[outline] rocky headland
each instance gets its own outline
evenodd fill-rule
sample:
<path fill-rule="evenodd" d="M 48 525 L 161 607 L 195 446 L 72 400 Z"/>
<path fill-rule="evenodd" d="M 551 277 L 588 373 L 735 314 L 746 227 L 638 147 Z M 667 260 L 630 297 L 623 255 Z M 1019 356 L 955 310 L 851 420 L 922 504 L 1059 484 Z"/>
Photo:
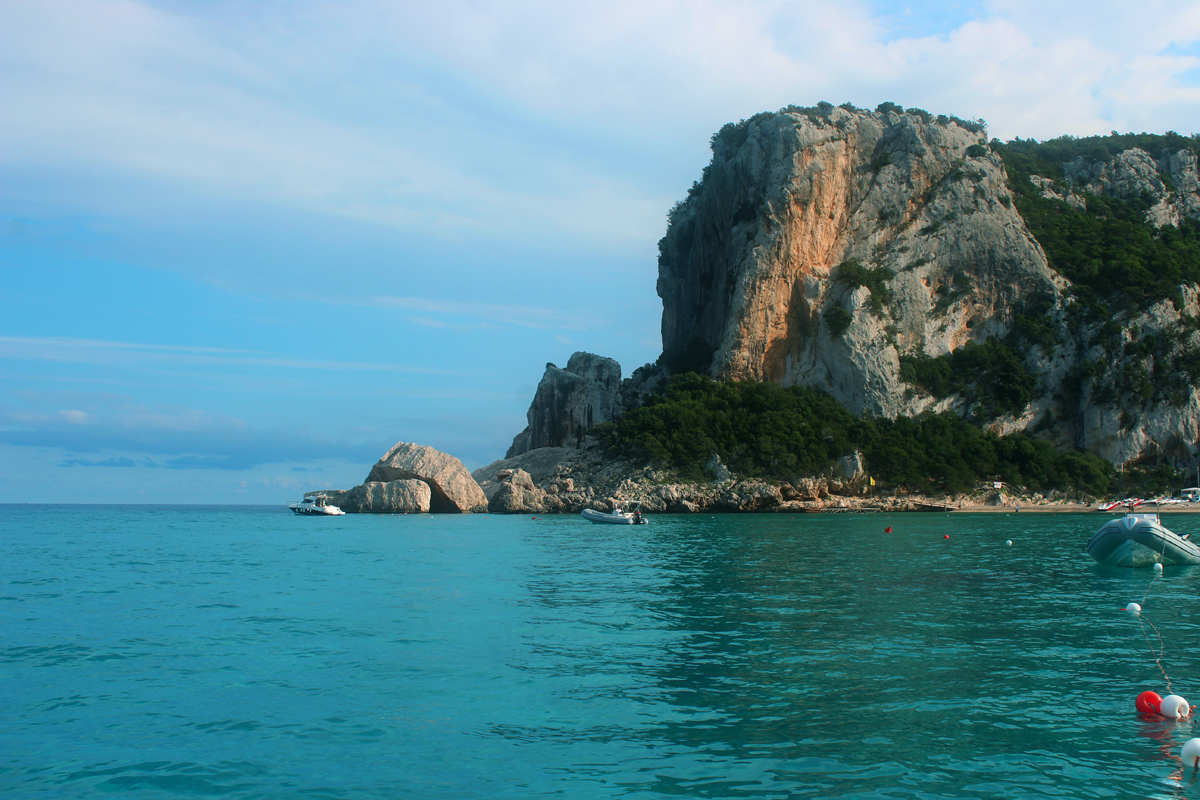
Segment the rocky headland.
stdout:
<path fill-rule="evenodd" d="M 864 474 L 840 463 L 822 475 L 764 481 L 724 474 L 715 452 L 711 482 L 680 482 L 666 471 L 613 459 L 587 432 L 638 407 L 681 372 L 696 372 L 719 381 L 752 381 L 817 388 L 855 414 L 888 419 L 951 411 L 998 435 L 1024 432 L 1063 449 L 1091 453 L 1116 465 L 1195 464 L 1200 457 L 1200 287 L 1195 272 L 1156 266 L 1167 278 L 1119 272 L 1104 261 L 1122 254 L 1065 252 L 1046 216 L 1106 225 L 1119 218 L 1133 233 L 1157 240 L 1195 238 L 1200 212 L 1199 141 L 1174 134 L 1081 142 L 1065 139 L 1047 153 L 987 139 L 983 124 L 884 103 L 873 112 L 846 106 L 791 107 L 727 125 L 712 137 L 712 160 L 684 199 L 673 208 L 659 250 L 658 293 L 662 301 L 662 357 L 622 380 L 620 365 L 602 356 L 575 352 L 564 369 L 549 363 L 528 412 L 528 421 L 503 460 L 475 472 L 493 510 L 549 512 L 637 501 L 647 510 L 755 510 L 867 505 L 902 506 L 1040 500 L 1037 493 L 1009 498 L 981 489 L 972 496 L 915 497 L 896 489 L 885 500 L 860 485 Z M 968 374 L 954 356 L 988 346 L 1002 367 Z M 923 370 L 932 364 L 953 380 L 932 381 Z M 1109 285 L 1095 276 L 1111 270 Z"/>
<path fill-rule="evenodd" d="M 1021 211 L 1023 179 L 1008 172 L 998 142 L 989 143 L 981 125 L 891 106 L 872 112 L 848 108 L 788 109 L 724 127 L 713 139 L 713 159 L 687 198 L 674 208 L 660 248 L 658 291 L 663 303 L 662 333 L 665 362 L 678 369 L 695 369 L 722 380 L 750 380 L 812 386 L 832 395 L 852 412 L 891 417 L 948 409 L 971 414 L 972 398 L 959 393 L 938 397 L 902 370 L 904 356 L 942 358 L 968 345 L 1024 335 L 1016 348 L 1038 391 L 1027 405 L 985 421 L 997 431 L 1033 430 L 1059 445 L 1092 452 L 1118 465 L 1166 457 L 1185 464 L 1200 457 L 1200 383 L 1191 372 L 1165 391 L 1181 357 L 1200 350 L 1200 285 L 1183 281 L 1159 301 L 1086 307 L 1094 297 L 1055 265 L 1079 278 L 1107 264 L 1080 265 L 1067 253 L 1053 266 Z M 1146 225 L 1173 229 L 1200 218 L 1200 177 L 1193 148 L 1150 154 L 1133 147 L 1109 158 L 1080 156 L 1045 168 L 1056 176 L 1027 175 L 1042 196 L 1079 211 L 1099 197 L 1143 205 Z M 1159 382 L 1157 387 L 1133 386 L 1133 374 Z M 1119 286 L 1118 291 L 1141 293 L 1140 287 Z"/>
<path fill-rule="evenodd" d="M 662 356 L 625 377 L 616 360 L 577 351 L 562 368 L 548 363 L 520 431 L 503 459 L 478 470 L 432 467 L 399 445 L 374 467 L 364 484 L 337 497 L 347 510 L 491 511 L 495 513 L 564 513 L 636 503 L 646 512 L 900 510 L 1087 504 L 1096 500 L 1078 488 L 1053 491 L 995 490 L 992 477 L 963 493 L 919 495 L 896 483 L 873 482 L 880 468 L 854 446 L 826 456 L 825 466 L 808 475 L 729 470 L 716 448 L 685 470 L 603 444 L 597 433 L 658 402 L 676 377 L 691 372 L 721 383 L 744 382 L 817 390 L 861 420 L 918 420 L 944 414 L 998 436 L 1027 436 L 1045 450 L 1106 460 L 1116 467 L 1195 467 L 1200 458 L 1200 140 L 1171 133 L 1001 143 L 987 138 L 984 124 L 883 103 L 873 111 L 824 103 L 808 109 L 793 106 L 726 125 L 712 137 L 712 159 L 686 196 L 671 209 L 659 248 L 657 292 L 662 302 Z"/>

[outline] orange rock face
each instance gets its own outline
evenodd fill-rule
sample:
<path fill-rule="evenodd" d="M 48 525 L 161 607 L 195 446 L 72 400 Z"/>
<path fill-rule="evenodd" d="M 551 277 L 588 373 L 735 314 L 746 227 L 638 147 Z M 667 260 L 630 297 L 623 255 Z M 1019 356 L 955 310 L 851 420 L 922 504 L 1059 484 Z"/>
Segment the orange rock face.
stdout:
<path fill-rule="evenodd" d="M 1010 202 L 1000 161 L 980 145 L 983 135 L 951 122 L 944 124 L 912 114 L 834 110 L 823 118 L 782 112 L 714 137 L 714 157 L 702 180 L 671 214 L 671 224 L 660 246 L 658 290 L 664 306 L 662 333 L 667 358 L 682 357 L 692 369 L 712 353 L 703 370 L 719 378 L 811 385 L 830 392 L 850 409 L 888 415 L 918 412 L 933 401 L 907 393 L 899 380 L 899 352 L 919 351 L 937 356 L 970 340 L 1006 332 L 1014 308 L 1033 291 L 1055 291 L 1061 281 L 1048 269 L 1044 255 Z M 852 261 L 883 279 L 874 290 L 839 280 L 839 265 Z"/>

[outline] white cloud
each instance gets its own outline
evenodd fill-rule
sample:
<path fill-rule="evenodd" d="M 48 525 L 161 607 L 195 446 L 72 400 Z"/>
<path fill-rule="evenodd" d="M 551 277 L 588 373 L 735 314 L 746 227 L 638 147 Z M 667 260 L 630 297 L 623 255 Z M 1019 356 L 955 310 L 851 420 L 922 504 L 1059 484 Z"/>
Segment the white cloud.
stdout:
<path fill-rule="evenodd" d="M 115 456 L 121 460 L 72 458 L 65 466 L 133 466 L 204 469 L 240 469 L 271 462 L 305 462 L 323 458 L 346 458 L 365 461 L 375 447 L 364 447 L 356 441 L 335 438 L 328 435 L 251 426 L 243 419 L 194 408 L 140 403 L 113 395 L 94 395 L 86 410 L 68 409 L 50 413 L 0 406 L 0 443 L 11 446 L 60 449 L 71 455 L 82 453 Z M 43 406 L 55 397 L 32 398 Z M 167 459 L 160 464 L 145 458 Z"/>
<path fill-rule="evenodd" d="M 361 299 L 336 299 L 329 297 L 323 298 L 327 302 L 332 302 L 439 314 L 481 320 L 485 323 L 493 323 L 538 329 L 555 328 L 581 329 L 602 317 L 602 313 L 592 310 L 586 313 L 581 309 L 557 309 L 518 305 L 506 305 L 476 302 L 437 300 L 421 298 L 390 296 L 379 296 Z M 413 322 L 434 327 L 451 327 L 454 323 L 426 318 L 410 318 Z"/>
<path fill-rule="evenodd" d="M 395 364 L 309 359 L 284 358 L 250 351 L 202 347 L 161 345 L 97 340 L 19 337 L 0 337 L 0 359 L 70 362 L 106 366 L 118 365 L 125 366 L 176 365 L 209 366 L 266 367 L 293 369 L 322 370 L 372 371 L 447 375 L 459 374 L 449 370 L 421 368 Z"/>
<path fill-rule="evenodd" d="M 361 36 L 370 38 L 368 16 L 359 18 L 351 40 L 300 14 L 253 24 L 248 19 L 200 20 L 126 0 L 81 0 L 71 4 L 7 6 L 3 13 L 4 156 L 10 165 L 127 171 L 208 192 L 235 194 L 451 237 L 468 231 L 504 237 L 528 230 L 531 220 L 549 230 L 597 239 L 644 240 L 656 234 L 644 221 L 659 214 L 666 198 L 647 199 L 622 180 L 548 149 L 500 135 L 470 109 L 450 108 L 397 75 L 363 83 L 345 64 L 357 64 Z M 499 182 L 470 162 L 509 159 L 536 180 Z M 374 106 L 392 104 L 413 115 L 410 119 L 363 120 Z M 400 71 L 413 68 L 383 52 L 368 68 Z M 303 55 L 332 69 L 330 73 L 317 72 Z"/>
<path fill-rule="evenodd" d="M 1192 57 L 1167 52 L 1173 47 L 1194 45 L 1200 36 L 1196 3 L 1160 3 L 1151 8 L 1118 3 L 1108 4 L 997 2 L 986 5 L 984 14 L 945 35 L 895 41 L 887 45 L 900 81 L 895 87 L 908 98 L 897 101 L 929 107 L 932 111 L 987 118 L 992 136 L 1046 138 L 1063 134 L 1086 135 L 1118 130 L 1165 130 L 1171 128 L 1189 132 L 1200 126 L 1200 96 L 1192 70 L 1198 65 Z"/>
<path fill-rule="evenodd" d="M 0 9 L 2 159 L 11 167 L 124 172 L 176 183 L 185 191 L 232 194 L 449 237 L 483 234 L 523 240 L 574 236 L 612 248 L 652 246 L 672 199 L 661 170 L 700 173 L 708 135 L 725 121 L 791 103 L 848 100 L 865 106 L 888 99 L 942 113 L 986 117 L 996 135 L 1047 136 L 1131 127 L 1191 129 L 1197 122 L 1196 57 L 1178 52 L 1200 40 L 1200 3 L 1038 3 L 1000 0 L 980 6 L 977 18 L 949 32 L 916 38 L 894 37 L 868 3 L 633 0 L 570 3 L 453 1 L 428 5 L 360 0 L 259 5 L 180 6 L 120 0 L 76 0 L 63 3 L 10 3 Z M 916 4 L 916 12 L 935 16 L 938 6 Z"/>

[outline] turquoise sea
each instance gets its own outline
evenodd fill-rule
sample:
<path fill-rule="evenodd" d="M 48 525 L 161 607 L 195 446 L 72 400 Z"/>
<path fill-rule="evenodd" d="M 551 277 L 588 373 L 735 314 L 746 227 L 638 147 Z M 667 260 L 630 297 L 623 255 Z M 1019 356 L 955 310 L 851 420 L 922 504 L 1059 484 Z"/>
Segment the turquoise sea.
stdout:
<path fill-rule="evenodd" d="M 1152 586 L 1152 572 L 1099 568 L 1082 551 L 1101 516 L 1020 514 L 654 516 L 645 528 L 598 527 L 573 516 L 351 516 L 327 519 L 294 518 L 284 507 L 76 506 L 0 506 L 0 798 L 29 798 L 735 798 L 1200 797 L 1200 781 L 1178 761 L 1179 748 L 1200 726 L 1140 719 L 1132 706 L 1140 690 L 1167 691 L 1152 646 L 1177 692 L 1200 703 L 1200 569 L 1170 569 Z M 1175 531 L 1200 536 L 1200 514 L 1169 518 Z M 1145 598 L 1141 619 L 1121 609 Z"/>

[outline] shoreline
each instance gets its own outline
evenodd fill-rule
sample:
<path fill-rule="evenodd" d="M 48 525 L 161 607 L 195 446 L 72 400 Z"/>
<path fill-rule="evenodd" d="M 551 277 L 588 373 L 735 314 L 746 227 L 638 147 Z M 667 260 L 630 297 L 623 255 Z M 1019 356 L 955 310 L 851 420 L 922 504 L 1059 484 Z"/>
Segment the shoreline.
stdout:
<path fill-rule="evenodd" d="M 966 493 L 924 494 L 875 485 L 861 469 L 851 470 L 849 475 L 802 477 L 788 479 L 741 476 L 729 472 L 718 461 L 711 466 L 711 480 L 682 480 L 673 473 L 630 461 L 608 459 L 595 447 L 582 449 L 540 448 L 480 468 L 470 474 L 484 492 L 490 513 L 544 514 L 580 512 L 585 507 L 608 513 L 615 506 L 638 507 L 645 513 L 911 513 L 1002 514 L 1014 513 L 1126 515 L 1131 510 L 1099 511 L 1100 498 L 1079 492 L 1056 490 L 1041 492 L 1012 491 L 1017 487 L 979 487 Z M 1161 506 L 1149 503 L 1138 507 L 1133 513 L 1185 514 L 1200 513 L 1200 503 Z"/>
<path fill-rule="evenodd" d="M 1161 515 L 1184 514 L 1200 514 L 1200 502 L 1184 506 L 1170 506 L 1159 508 L 1153 505 L 1147 505 L 1132 509 L 1118 509 L 1102 511 L 1094 505 L 1048 502 L 1000 505 L 986 504 L 944 504 L 929 500 L 912 499 L 903 505 L 861 503 L 856 505 L 813 507 L 802 509 L 785 506 L 761 510 L 756 513 L 782 513 L 806 511 L 812 513 L 941 513 L 968 514 L 1011 514 L 1015 513 L 1104 515 L 1112 517 L 1124 516 L 1129 513 L 1157 513 Z"/>
<path fill-rule="evenodd" d="M 1113 516 L 1123 516 L 1128 513 L 1156 513 L 1166 515 L 1180 513 L 1185 514 L 1200 513 L 1200 504 L 1194 503 L 1189 506 L 1169 506 L 1161 508 L 1151 505 L 1141 506 L 1135 509 L 1126 509 L 1102 511 L 1095 506 L 1088 506 L 1076 504 L 1050 504 L 1006 506 L 990 506 L 966 505 L 948 510 L 954 513 L 1073 513 L 1102 514 Z"/>
<path fill-rule="evenodd" d="M 743 514 L 747 513 L 770 514 L 799 513 L 857 513 L 861 514 L 886 513 L 920 514 L 925 513 L 970 514 L 1012 514 L 1016 513 L 1100 515 L 1111 517 L 1123 516 L 1128 513 L 1157 513 L 1164 516 L 1179 514 L 1200 514 L 1200 504 L 1195 504 L 1191 507 L 1168 508 L 1158 509 L 1154 507 L 1105 511 L 1089 505 L 1044 503 L 1036 505 L 965 505 L 944 506 L 939 504 L 916 501 L 911 504 L 901 505 L 833 505 L 797 507 L 795 503 L 750 511 L 740 510 L 718 510 L 718 513 Z"/>

